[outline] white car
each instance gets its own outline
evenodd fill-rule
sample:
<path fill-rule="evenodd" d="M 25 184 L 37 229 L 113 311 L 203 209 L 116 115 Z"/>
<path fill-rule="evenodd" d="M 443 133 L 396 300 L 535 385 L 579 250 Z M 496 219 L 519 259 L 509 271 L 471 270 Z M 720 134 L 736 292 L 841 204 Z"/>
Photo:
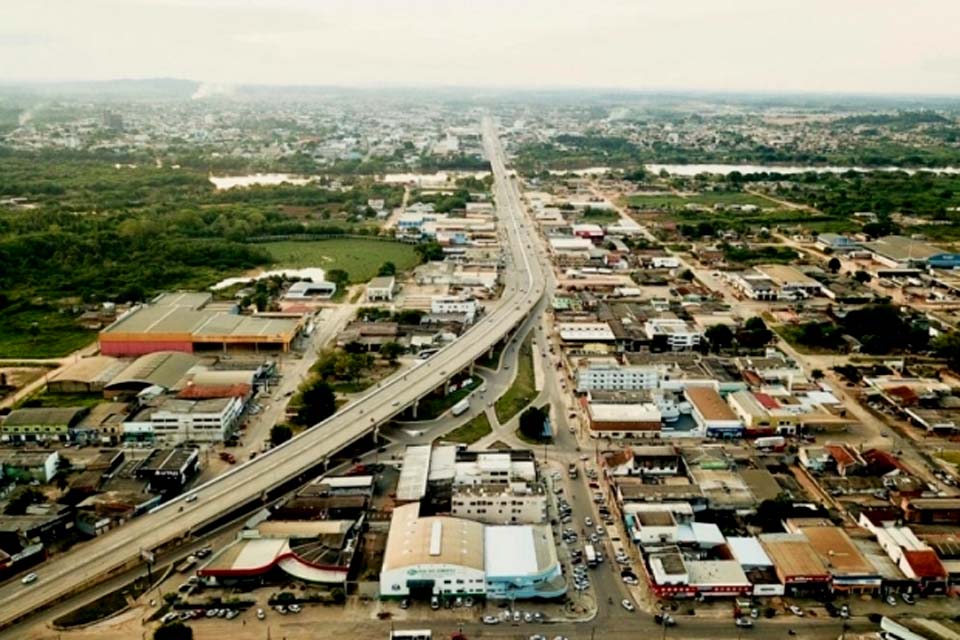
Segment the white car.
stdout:
<path fill-rule="evenodd" d="M 484 624 L 492 625 L 499 624 L 500 620 L 498 617 L 491 615 L 487 615 L 482 618 Z"/>
<path fill-rule="evenodd" d="M 632 612 L 636 609 L 634 605 L 631 601 L 627 599 L 623 599 L 621 602 L 622 607 L 626 610 Z"/>
<path fill-rule="evenodd" d="M 38 573 L 29 573 L 21 579 L 21 583 L 25 585 L 30 584 L 34 582 L 38 579 Z"/>
<path fill-rule="evenodd" d="M 795 615 L 799 617 L 804 617 L 804 612 L 799 606 L 795 605 L 791 605 L 787 608 Z"/>
<path fill-rule="evenodd" d="M 260 620 L 264 620 L 265 618 L 265 613 L 263 609 L 262 608 L 258 608 L 256 613 L 256 617 Z"/>
<path fill-rule="evenodd" d="M 735 622 L 737 627 L 744 628 L 752 628 L 754 624 L 752 620 L 748 618 L 738 617 Z"/>
<path fill-rule="evenodd" d="M 295 613 L 299 613 L 302 609 L 302 607 L 298 604 L 292 604 L 287 607 L 290 612 Z"/>

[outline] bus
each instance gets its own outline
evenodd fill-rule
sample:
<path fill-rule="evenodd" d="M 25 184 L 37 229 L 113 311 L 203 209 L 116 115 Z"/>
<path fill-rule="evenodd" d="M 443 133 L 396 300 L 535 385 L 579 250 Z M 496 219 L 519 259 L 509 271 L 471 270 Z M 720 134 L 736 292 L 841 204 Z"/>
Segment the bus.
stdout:
<path fill-rule="evenodd" d="M 390 640 L 432 640 L 432 631 L 428 629 L 424 630 L 397 630 L 391 631 Z"/>
<path fill-rule="evenodd" d="M 584 553 L 586 560 L 587 565 L 592 568 L 598 565 L 596 552 L 592 544 L 584 544 Z"/>
<path fill-rule="evenodd" d="M 469 399 L 464 399 L 459 402 L 453 406 L 451 412 L 453 416 L 458 416 L 464 413 L 469 409 L 470 405 Z"/>

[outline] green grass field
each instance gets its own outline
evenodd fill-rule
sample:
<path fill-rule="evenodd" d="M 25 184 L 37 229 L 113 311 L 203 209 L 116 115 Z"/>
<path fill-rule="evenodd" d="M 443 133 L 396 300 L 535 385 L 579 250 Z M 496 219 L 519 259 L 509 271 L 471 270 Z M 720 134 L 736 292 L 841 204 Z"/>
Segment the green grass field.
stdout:
<path fill-rule="evenodd" d="M 768 200 L 748 193 L 734 192 L 706 192 L 687 197 L 672 195 L 634 195 L 627 197 L 627 205 L 638 208 L 670 209 L 681 209 L 688 204 L 694 204 L 706 206 L 712 206 L 716 204 L 737 205 L 755 205 L 760 207 L 775 208 L 775 204 Z"/>
<path fill-rule="evenodd" d="M 396 265 L 398 272 L 408 271 L 418 264 L 419 259 L 412 245 L 397 242 L 369 239 L 345 238 L 337 239 L 306 241 L 282 241 L 262 243 L 259 245 L 268 251 L 275 261 L 276 266 L 294 268 L 317 267 L 328 270 L 341 269 L 348 273 L 351 283 L 365 282 L 376 276 L 379 267 L 386 262 L 392 262 Z"/>
<path fill-rule="evenodd" d="M 505 423 L 529 404 L 536 396 L 532 354 L 531 334 L 522 343 L 518 360 L 516 378 L 511 386 L 495 403 L 496 416 L 501 423 Z"/>
<path fill-rule="evenodd" d="M 96 338 L 95 332 L 86 330 L 77 325 L 73 318 L 55 311 L 34 309 L 13 313 L 0 313 L 0 358 L 16 359 L 49 358 L 64 356 L 93 342 Z M 36 322 L 36 335 L 31 335 L 31 326 Z"/>
<path fill-rule="evenodd" d="M 492 432 L 492 428 L 486 414 L 480 414 L 467 423 L 455 429 L 438 439 L 439 441 L 463 443 L 464 444 L 472 444 Z"/>

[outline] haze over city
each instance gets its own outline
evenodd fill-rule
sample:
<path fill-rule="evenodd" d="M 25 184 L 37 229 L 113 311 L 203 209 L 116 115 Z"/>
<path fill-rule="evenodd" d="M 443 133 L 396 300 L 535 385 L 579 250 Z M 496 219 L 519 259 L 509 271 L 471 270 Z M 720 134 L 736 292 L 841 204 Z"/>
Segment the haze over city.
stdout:
<path fill-rule="evenodd" d="M 360 86 L 438 86 L 532 88 L 608 88 L 654 90 L 956 94 L 960 89 L 960 42 L 956 37 L 960 5 L 950 0 L 921 0 L 907 4 L 893 0 L 717 1 L 525 0 L 422 0 L 411 2 L 364 0 L 46 0 L 35 2 L 4 2 L 0 9 L 0 81 L 108 80 L 122 78 L 172 77 L 226 84 L 246 83 Z"/>

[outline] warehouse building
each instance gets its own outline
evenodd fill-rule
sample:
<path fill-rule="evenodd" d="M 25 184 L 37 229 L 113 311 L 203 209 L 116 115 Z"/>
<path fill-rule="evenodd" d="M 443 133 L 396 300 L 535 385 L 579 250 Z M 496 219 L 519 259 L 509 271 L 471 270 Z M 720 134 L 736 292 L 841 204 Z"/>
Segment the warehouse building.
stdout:
<path fill-rule="evenodd" d="M 176 351 L 190 353 L 207 350 L 225 351 L 231 349 L 261 351 L 288 351 L 301 328 L 302 317 L 278 317 L 246 316 L 209 307 L 212 297 L 210 293 L 167 293 L 159 296 L 148 304 L 135 307 L 101 332 L 99 338 L 101 354 L 115 356 L 137 356 L 158 351 Z"/>
<path fill-rule="evenodd" d="M 50 408 L 37 408 L 16 409 L 10 412 L 0 425 L 0 441 L 17 443 L 28 442 L 67 442 L 72 440 L 72 430 L 89 410 L 84 407 Z"/>
<path fill-rule="evenodd" d="M 114 379 L 127 365 L 124 361 L 105 355 L 98 355 L 90 357 L 81 358 L 59 369 L 49 377 L 46 390 L 50 393 L 81 394 L 102 393 L 106 385 Z"/>
<path fill-rule="evenodd" d="M 737 416 L 716 390 L 708 387 L 687 387 L 684 391 L 684 395 L 691 405 L 692 409 L 692 414 L 699 428 L 707 437 L 726 438 L 740 438 L 743 433 L 743 425 Z"/>
<path fill-rule="evenodd" d="M 380 594 L 386 598 L 415 597 L 427 599 L 433 596 L 450 597 L 469 595 L 516 599 L 561 597 L 566 589 L 551 530 L 548 525 L 490 526 L 466 519 L 443 516 L 419 517 L 419 504 L 411 503 L 394 510 L 380 576 Z"/>

